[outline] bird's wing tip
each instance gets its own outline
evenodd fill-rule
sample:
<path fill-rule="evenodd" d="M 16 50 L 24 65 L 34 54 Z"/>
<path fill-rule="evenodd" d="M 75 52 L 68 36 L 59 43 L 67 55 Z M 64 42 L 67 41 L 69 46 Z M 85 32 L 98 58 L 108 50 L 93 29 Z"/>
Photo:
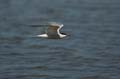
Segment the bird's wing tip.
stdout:
<path fill-rule="evenodd" d="M 49 25 L 58 26 L 63 27 L 64 25 L 62 23 L 54 22 L 48 22 Z"/>

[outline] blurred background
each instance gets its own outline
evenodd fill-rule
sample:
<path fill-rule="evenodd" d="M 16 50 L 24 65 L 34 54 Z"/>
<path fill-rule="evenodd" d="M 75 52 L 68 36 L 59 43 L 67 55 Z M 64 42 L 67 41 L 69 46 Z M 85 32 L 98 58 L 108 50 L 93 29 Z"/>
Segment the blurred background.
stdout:
<path fill-rule="evenodd" d="M 120 0 L 0 0 L 0 79 L 119 79 L 120 77 L 120 9 Z M 31 27 L 31 25 L 37 25 L 46 23 L 47 22 L 59 22 L 64 24 L 62 31 L 71 35 L 63 39 L 52 39 L 34 38 L 33 36 L 43 32 L 43 27 Z"/>

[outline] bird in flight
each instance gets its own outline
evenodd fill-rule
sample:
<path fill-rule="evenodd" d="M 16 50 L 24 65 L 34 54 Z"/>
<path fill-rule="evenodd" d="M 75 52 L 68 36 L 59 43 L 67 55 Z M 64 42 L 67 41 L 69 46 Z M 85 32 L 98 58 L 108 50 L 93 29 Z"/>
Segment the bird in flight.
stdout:
<path fill-rule="evenodd" d="M 60 39 L 66 37 L 68 35 L 65 33 L 61 33 L 60 30 L 63 26 L 63 24 L 58 23 L 54 22 L 50 22 L 50 24 L 49 22 L 47 26 L 48 26 L 46 29 L 44 34 L 37 35 L 37 37 L 45 38 L 56 39 Z"/>

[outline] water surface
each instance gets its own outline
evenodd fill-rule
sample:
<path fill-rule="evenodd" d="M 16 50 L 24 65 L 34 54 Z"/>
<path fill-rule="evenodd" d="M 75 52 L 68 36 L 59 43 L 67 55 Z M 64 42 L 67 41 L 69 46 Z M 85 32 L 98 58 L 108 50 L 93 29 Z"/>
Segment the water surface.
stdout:
<path fill-rule="evenodd" d="M 119 79 L 120 69 L 120 25 L 120 1 L 118 0 L 51 0 L 12 0 L 1 0 L 0 3 L 0 79 Z M 67 32 L 70 36 L 66 38 L 58 40 L 54 39 L 49 39 L 37 38 L 31 37 L 37 34 L 42 33 L 43 28 L 33 27 L 28 26 L 31 25 L 37 25 L 51 21 L 60 22 L 64 24 L 63 32 Z"/>

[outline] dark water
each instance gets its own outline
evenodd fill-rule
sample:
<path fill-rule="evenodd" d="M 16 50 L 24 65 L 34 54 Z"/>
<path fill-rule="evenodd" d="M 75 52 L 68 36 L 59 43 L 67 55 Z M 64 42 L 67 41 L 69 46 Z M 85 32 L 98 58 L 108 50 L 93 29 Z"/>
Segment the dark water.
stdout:
<path fill-rule="evenodd" d="M 120 79 L 120 0 L 0 0 L 0 79 Z M 41 32 L 41 28 L 27 26 L 30 25 L 35 24 L 35 25 L 51 21 L 60 22 L 66 26 L 61 30 L 70 34 L 70 36 L 66 38 L 58 40 L 52 39 L 47 39 L 35 38 L 31 37 Z"/>

